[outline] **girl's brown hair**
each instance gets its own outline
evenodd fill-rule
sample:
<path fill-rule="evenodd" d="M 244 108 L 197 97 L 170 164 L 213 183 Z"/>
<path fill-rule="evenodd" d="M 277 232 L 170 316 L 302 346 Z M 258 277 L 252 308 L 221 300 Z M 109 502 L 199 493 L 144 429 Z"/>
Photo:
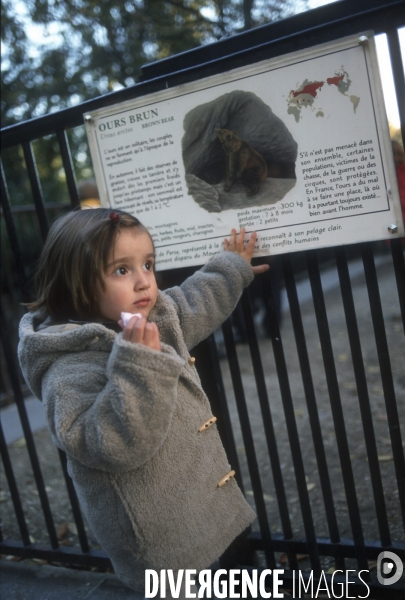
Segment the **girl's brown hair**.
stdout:
<path fill-rule="evenodd" d="M 148 233 L 137 218 L 123 211 L 99 208 L 71 212 L 58 219 L 51 227 L 41 255 L 35 281 L 37 300 L 27 305 L 31 311 L 38 310 L 57 320 L 76 319 L 82 320 L 96 318 L 98 309 L 97 289 L 104 289 L 104 274 L 110 252 L 114 247 L 116 238 L 122 228 L 137 228 Z"/>

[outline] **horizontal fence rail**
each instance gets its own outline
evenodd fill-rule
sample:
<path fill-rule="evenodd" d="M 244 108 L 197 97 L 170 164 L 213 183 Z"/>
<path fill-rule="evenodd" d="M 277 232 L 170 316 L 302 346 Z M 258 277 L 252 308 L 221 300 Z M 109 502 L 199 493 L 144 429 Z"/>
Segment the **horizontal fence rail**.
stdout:
<path fill-rule="evenodd" d="M 404 560 L 405 545 L 391 527 L 405 517 L 405 465 L 401 424 L 403 410 L 394 377 L 393 350 L 388 337 L 387 299 L 381 296 L 378 263 L 382 253 L 385 267 L 393 275 L 390 296 L 405 322 L 405 263 L 401 239 L 389 243 L 367 243 L 328 251 L 328 267 L 336 272 L 336 294 L 341 296 L 340 328 L 347 342 L 344 358 L 353 374 L 351 405 L 359 426 L 357 440 L 351 440 L 347 398 L 336 354 L 335 323 L 330 319 L 330 296 L 323 285 L 324 255 L 318 250 L 283 255 L 261 279 L 263 306 L 268 320 L 267 339 L 258 328 L 257 295 L 250 289 L 244 292 L 237 309 L 217 333 L 194 349 L 198 371 L 217 418 L 218 428 L 238 482 L 259 518 L 246 537 L 245 568 L 285 568 L 285 586 L 295 586 L 300 568 L 307 582 L 311 571 L 316 583 L 331 564 L 335 570 L 366 571 L 373 598 L 403 598 L 403 579 L 390 587 L 379 584 L 370 567 L 384 549 L 392 551 Z M 2 151 L 18 147 L 24 159 L 24 171 L 32 196 L 32 204 L 17 205 L 9 193 L 6 174 L 1 166 L 1 219 L 13 272 L 5 277 L 7 292 L 2 295 L 2 345 L 6 368 L 22 427 L 41 514 L 45 524 L 47 540 L 33 541 L 26 512 L 23 484 L 18 478 L 12 456 L 15 449 L 7 444 L 0 423 L 0 447 L 4 473 L 16 523 L 14 538 L 0 531 L 0 553 L 86 567 L 111 568 L 110 558 L 95 542 L 80 510 L 74 487 L 66 469 L 66 456 L 60 450 L 56 454 L 61 467 L 58 494 L 67 496 L 77 534 L 73 546 L 63 546 L 41 462 L 41 446 L 37 446 L 28 419 L 16 353 L 17 325 L 23 311 L 21 303 L 31 300 L 30 283 L 33 268 L 26 256 L 38 255 L 53 218 L 65 210 L 81 206 L 68 135 L 70 130 L 83 125 L 83 113 L 213 74 L 370 29 L 387 35 L 403 136 L 405 132 L 405 84 L 398 29 L 405 25 L 405 3 L 401 0 L 360 0 L 338 2 L 143 67 L 141 81 L 136 85 L 59 112 L 2 129 Z M 54 134 L 65 176 L 69 204 L 47 200 L 35 158 L 35 140 Z M 370 312 L 369 332 L 373 333 L 374 353 L 384 402 L 377 407 L 364 350 L 364 335 L 355 278 L 349 272 L 353 255 L 359 264 L 366 294 L 362 310 Z M 370 481 L 368 504 L 376 519 L 375 534 L 371 540 L 365 533 L 369 524 L 364 522 L 364 499 L 358 494 L 358 477 L 352 445 L 364 448 L 364 469 Z M 388 490 L 380 454 L 379 411 L 383 412 L 393 467 Z M 313 318 L 310 325 L 318 345 L 308 339 L 308 318 L 298 289 L 303 278 L 308 279 Z M 179 283 L 194 269 L 179 269 L 161 274 L 162 287 Z M 319 491 L 316 505 L 307 479 L 311 468 L 316 475 Z M 280 289 L 285 289 L 288 308 L 282 315 L 278 306 Z M 27 241 L 27 218 L 37 234 L 32 249 Z M 299 418 L 305 412 L 310 443 L 303 442 L 304 431 Z M 353 590 L 364 596 L 364 586 L 355 574 Z M 294 359 L 299 377 L 299 385 L 292 373 Z M 271 278 L 279 268 L 281 281 Z M 321 366 L 322 378 L 315 367 L 316 359 Z M 342 519 L 341 502 L 347 509 Z M 395 329 L 396 341 L 402 333 Z M 333 575 L 325 573 L 329 584 Z"/>

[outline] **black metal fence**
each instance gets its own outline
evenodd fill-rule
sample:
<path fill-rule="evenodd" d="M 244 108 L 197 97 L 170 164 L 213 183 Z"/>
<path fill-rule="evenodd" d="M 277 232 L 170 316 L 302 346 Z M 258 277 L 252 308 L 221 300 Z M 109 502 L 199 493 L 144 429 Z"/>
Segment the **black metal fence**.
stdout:
<path fill-rule="evenodd" d="M 390 245 L 369 243 L 328 251 L 338 279 L 349 361 L 354 374 L 351 402 L 357 411 L 370 486 L 370 500 L 376 519 L 378 533 L 372 541 L 365 539 L 362 521 L 362 499 L 358 496 L 345 407 L 328 310 L 328 301 L 320 279 L 323 255 L 316 251 L 282 256 L 282 277 L 288 300 L 290 322 L 301 379 L 314 464 L 320 487 L 320 505 L 325 524 L 321 538 L 317 527 L 307 479 L 309 448 L 303 447 L 302 433 L 297 424 L 296 392 L 291 387 L 290 358 L 284 350 L 285 326 L 280 330 L 271 278 L 263 277 L 270 316 L 267 346 L 257 335 L 252 302 L 247 291 L 240 301 L 248 344 L 242 354 L 236 343 L 231 319 L 223 325 L 223 340 L 227 361 L 220 358 L 218 344 L 213 336 L 195 350 L 201 378 L 219 420 L 219 428 L 232 465 L 236 464 L 241 488 L 250 493 L 259 521 L 246 540 L 246 563 L 273 569 L 286 554 L 284 582 L 294 583 L 301 565 L 304 581 L 309 582 L 311 569 L 316 582 L 325 570 L 325 557 L 330 557 L 335 569 L 367 570 L 383 550 L 391 550 L 403 559 L 405 546 L 399 534 L 392 535 L 392 523 L 405 518 L 405 465 L 399 415 L 399 395 L 405 388 L 395 384 L 391 364 L 392 344 L 403 344 L 401 327 L 388 342 L 387 320 L 380 291 L 374 255 L 384 254 L 387 269 L 392 269 L 392 295 L 405 323 L 405 264 L 401 240 L 392 240 Z M 4 470 L 21 536 L 20 540 L 0 539 L 0 553 L 86 566 L 109 567 L 111 563 L 104 551 L 92 548 L 62 452 L 58 452 L 77 530 L 79 547 L 60 545 L 39 459 L 41 448 L 36 448 L 26 412 L 22 382 L 16 359 L 16 326 L 22 310 L 15 302 L 29 300 L 27 262 L 23 259 L 25 239 L 21 213 L 35 219 L 39 247 L 46 236 L 52 213 L 61 207 L 45 203 L 32 147 L 33 140 L 56 133 L 72 208 L 80 205 L 67 135 L 69 129 L 82 125 L 82 113 L 196 79 L 369 29 L 387 34 L 399 107 L 402 135 L 405 140 L 405 82 L 397 28 L 405 26 L 405 5 L 404 1 L 361 0 L 350 2 L 346 0 L 144 67 L 140 84 L 56 113 L 1 130 L 3 149 L 20 145 L 35 204 L 23 210 L 15 207 L 9 197 L 5 173 L 1 171 L 2 216 L 12 272 L 16 275 L 18 292 L 10 285 L 2 296 L 2 341 L 6 369 L 18 410 L 49 539 L 49 545 L 33 544 L 21 497 L 22 482 L 17 479 L 1 426 L 0 444 Z M 390 482 L 384 485 L 376 435 L 376 413 L 364 356 L 363 335 L 359 327 L 359 311 L 349 270 L 348 254 L 360 260 L 367 295 L 365 311 L 370 311 L 369 330 L 373 330 L 386 426 L 393 467 Z M 280 456 L 280 441 L 267 374 L 269 355 L 274 364 L 289 451 L 300 524 L 298 530 L 291 509 L 291 492 L 285 481 L 285 459 Z M 297 290 L 297 276 L 307 275 L 310 285 L 325 387 L 320 393 L 312 364 L 314 348 L 310 347 Z M 319 402 L 321 393 L 327 398 L 337 459 L 341 470 L 341 484 L 351 535 L 342 536 L 342 521 L 336 508 L 336 490 Z M 403 581 L 383 587 L 371 575 L 368 580 L 372 597 L 403 598 Z M 278 531 L 270 521 L 266 482 L 270 479 L 278 514 Z M 184 269 L 164 274 L 162 283 L 181 281 L 189 271 Z M 243 359 L 249 360 L 255 390 L 246 387 Z M 262 436 L 258 448 L 257 427 L 252 420 L 252 402 L 260 419 Z M 365 587 L 356 574 L 351 590 L 364 596 Z M 387 498 L 397 494 L 394 512 L 387 508 Z M 299 554 L 309 558 L 305 569 L 299 561 Z M 344 574 L 335 576 L 335 582 L 344 581 Z M 324 576 L 330 583 L 331 573 Z"/>

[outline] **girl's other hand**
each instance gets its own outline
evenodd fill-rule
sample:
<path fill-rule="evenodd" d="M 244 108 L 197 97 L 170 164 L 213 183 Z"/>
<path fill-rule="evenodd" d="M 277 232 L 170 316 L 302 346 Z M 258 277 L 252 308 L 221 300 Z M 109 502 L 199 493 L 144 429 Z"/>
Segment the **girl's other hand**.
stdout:
<path fill-rule="evenodd" d="M 245 229 L 243 226 L 240 230 L 239 234 L 237 234 L 236 229 L 232 229 L 230 239 L 224 238 L 224 250 L 229 251 L 236 252 L 250 264 L 252 259 L 255 244 L 257 237 L 257 233 L 253 231 L 247 244 L 244 243 L 245 233 Z M 264 265 L 252 266 L 253 273 L 256 275 L 266 271 L 270 268 L 268 264 L 262 264 Z"/>
<path fill-rule="evenodd" d="M 143 317 L 135 315 L 124 328 L 122 319 L 118 321 L 119 325 L 123 328 L 123 339 L 130 342 L 144 345 L 152 349 L 161 351 L 159 332 L 156 324 L 148 321 Z"/>

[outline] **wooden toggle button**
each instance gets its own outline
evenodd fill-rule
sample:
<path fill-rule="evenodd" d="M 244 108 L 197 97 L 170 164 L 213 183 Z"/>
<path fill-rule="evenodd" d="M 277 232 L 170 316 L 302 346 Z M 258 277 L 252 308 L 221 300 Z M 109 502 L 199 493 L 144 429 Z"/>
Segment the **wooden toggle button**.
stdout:
<path fill-rule="evenodd" d="M 232 470 L 219 481 L 217 485 L 219 486 L 217 487 L 221 487 L 227 483 L 234 477 L 236 471 Z"/>
<path fill-rule="evenodd" d="M 202 426 L 197 430 L 200 432 L 204 431 L 213 425 L 217 420 L 218 419 L 214 416 L 202 424 Z"/>

